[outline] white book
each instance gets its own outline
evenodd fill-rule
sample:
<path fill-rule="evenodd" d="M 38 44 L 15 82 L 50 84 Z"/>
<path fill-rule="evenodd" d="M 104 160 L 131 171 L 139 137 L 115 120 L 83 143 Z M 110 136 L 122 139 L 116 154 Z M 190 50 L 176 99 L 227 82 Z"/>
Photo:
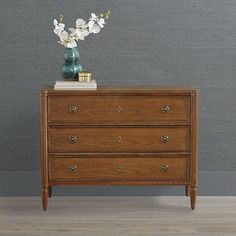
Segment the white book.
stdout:
<path fill-rule="evenodd" d="M 93 90 L 97 89 L 97 84 L 95 80 L 93 80 L 89 82 L 67 81 L 56 81 L 55 86 L 54 84 L 54 89 L 57 90 L 91 90 L 89 89 Z"/>
<path fill-rule="evenodd" d="M 97 90 L 97 87 L 95 88 L 96 87 L 92 88 L 94 87 L 89 88 L 75 87 L 55 87 L 54 85 L 54 90 L 76 90 L 74 91 L 79 90 Z"/>
<path fill-rule="evenodd" d="M 91 80 L 90 82 L 86 82 L 72 81 L 56 81 L 55 85 L 58 86 L 67 87 L 65 86 L 72 87 L 83 87 L 83 86 L 87 87 L 96 85 L 96 80 Z"/>
<path fill-rule="evenodd" d="M 56 83 L 63 83 L 64 84 L 69 83 L 67 84 L 72 83 L 72 84 L 75 83 L 92 83 L 97 81 L 95 80 L 91 80 L 88 82 L 81 82 L 77 80 L 57 80 Z"/>

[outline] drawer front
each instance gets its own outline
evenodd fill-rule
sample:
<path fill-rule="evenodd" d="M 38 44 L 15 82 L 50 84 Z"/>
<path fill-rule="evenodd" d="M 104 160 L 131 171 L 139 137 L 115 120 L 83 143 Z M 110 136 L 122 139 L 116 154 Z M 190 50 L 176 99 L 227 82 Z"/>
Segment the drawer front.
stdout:
<path fill-rule="evenodd" d="M 130 127 L 94 128 L 88 128 L 82 127 L 78 128 L 56 127 L 51 127 L 49 130 L 49 152 L 121 152 L 145 152 L 172 151 L 189 151 L 189 127 L 171 127 L 167 128 L 153 127 Z"/>
<path fill-rule="evenodd" d="M 111 158 L 107 157 L 103 158 L 84 157 L 78 158 L 65 158 L 67 157 L 50 158 L 49 169 L 49 177 L 50 181 L 95 181 L 102 180 L 106 181 L 139 180 L 187 180 L 188 166 L 188 159 L 185 157 L 179 157 L 175 158 L 171 157 L 164 158 L 150 157 L 144 156 L 146 157 L 119 157 Z"/>
<path fill-rule="evenodd" d="M 160 97 L 152 96 L 128 96 L 98 97 L 85 98 L 81 97 L 49 97 L 48 104 L 48 122 L 67 122 L 71 123 L 76 122 L 83 124 L 100 124 L 104 123 L 115 124 L 126 124 L 149 123 L 154 124 L 160 121 L 174 121 L 185 122 L 189 121 L 190 107 L 190 101 L 188 96 L 158 96 Z"/>

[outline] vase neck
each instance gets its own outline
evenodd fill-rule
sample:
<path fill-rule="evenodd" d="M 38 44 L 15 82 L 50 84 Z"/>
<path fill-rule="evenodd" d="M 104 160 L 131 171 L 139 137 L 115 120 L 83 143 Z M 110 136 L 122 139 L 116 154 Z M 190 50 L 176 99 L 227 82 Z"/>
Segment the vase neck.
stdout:
<path fill-rule="evenodd" d="M 79 57 L 79 53 L 77 49 L 78 48 L 66 48 L 64 54 L 64 58 L 67 63 L 71 63 L 75 62 L 74 63 L 78 61 Z"/>

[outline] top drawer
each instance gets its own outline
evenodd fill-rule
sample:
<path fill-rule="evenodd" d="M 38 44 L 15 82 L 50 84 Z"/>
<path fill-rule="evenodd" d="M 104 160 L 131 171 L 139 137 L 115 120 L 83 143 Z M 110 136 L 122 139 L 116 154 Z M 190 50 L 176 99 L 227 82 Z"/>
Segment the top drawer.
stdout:
<path fill-rule="evenodd" d="M 173 122 L 185 123 L 189 121 L 190 111 L 190 101 L 189 96 L 125 96 L 81 97 L 59 97 L 49 96 L 48 101 L 48 122 L 55 122 L 89 124 L 157 124 L 161 122 L 169 123 Z"/>

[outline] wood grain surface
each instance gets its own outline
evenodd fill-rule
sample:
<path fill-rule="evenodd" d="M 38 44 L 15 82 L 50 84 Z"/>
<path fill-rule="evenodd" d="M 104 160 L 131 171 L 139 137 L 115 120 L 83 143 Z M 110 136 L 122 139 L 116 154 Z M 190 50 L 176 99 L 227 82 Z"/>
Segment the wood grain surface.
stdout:
<path fill-rule="evenodd" d="M 178 180 L 187 181 L 187 170 L 188 160 L 182 157 L 174 158 L 160 158 L 150 157 L 128 158 L 121 157 L 105 158 L 73 158 L 63 157 L 57 158 L 53 157 L 55 158 L 50 158 L 49 180 L 54 181 L 64 181 L 90 181 L 94 182 L 99 181 L 118 181 L 118 182 L 134 180 L 174 180 L 172 179 Z M 69 170 L 72 165 L 76 168 L 74 171 Z M 163 166 L 167 166 L 167 170 L 163 170 Z"/>
<path fill-rule="evenodd" d="M 189 127 L 123 127 L 98 127 L 94 128 L 88 127 L 84 128 L 72 127 L 51 127 L 49 130 L 49 152 L 150 152 L 173 151 L 189 151 Z M 71 137 L 75 137 L 76 139 L 73 143 L 69 142 Z M 164 143 L 162 139 L 166 136 L 169 139 Z"/>
<path fill-rule="evenodd" d="M 189 107 L 190 105 L 189 96 L 131 96 L 116 96 L 111 96 L 94 97 L 89 96 L 81 98 L 80 96 L 74 97 L 49 97 L 48 118 L 49 122 L 78 122 L 81 124 L 116 123 L 123 124 L 151 123 L 155 124 L 159 121 L 171 121 L 188 122 L 189 120 L 190 111 Z M 69 110 L 71 106 L 77 107 L 75 112 L 70 112 Z M 165 112 L 162 111 L 165 106 L 168 106 L 169 110 Z"/>

